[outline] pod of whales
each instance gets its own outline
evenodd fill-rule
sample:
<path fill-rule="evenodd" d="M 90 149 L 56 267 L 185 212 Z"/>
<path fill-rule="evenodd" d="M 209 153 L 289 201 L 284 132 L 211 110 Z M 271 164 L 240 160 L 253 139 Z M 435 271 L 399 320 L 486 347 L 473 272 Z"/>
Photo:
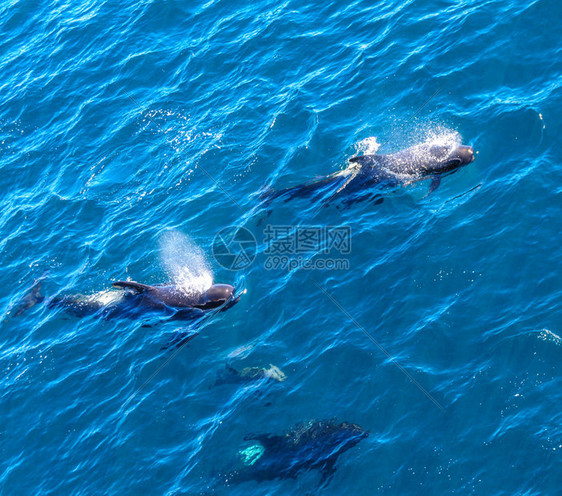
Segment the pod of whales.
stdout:
<path fill-rule="evenodd" d="M 296 198 L 330 199 L 342 196 L 345 202 L 357 201 L 366 195 L 372 195 L 371 188 L 375 186 L 392 187 L 406 185 L 426 179 L 431 179 L 429 194 L 437 189 L 443 176 L 475 160 L 472 147 L 453 143 L 443 144 L 423 143 L 395 153 L 356 156 L 349 159 L 350 166 L 345 170 L 308 183 L 276 191 L 270 190 L 261 195 L 266 204 L 278 198 L 286 201 Z M 253 443 L 238 452 L 238 459 L 233 469 L 219 475 L 224 484 L 254 481 L 295 478 L 303 472 L 315 469 L 321 471 L 321 485 L 326 485 L 335 471 L 338 458 L 370 435 L 356 424 L 331 420 L 320 420 L 299 424 L 283 434 L 250 434 L 243 439 Z M 149 285 L 133 281 L 115 281 L 110 289 L 88 295 L 77 294 L 47 299 L 47 306 L 61 308 L 77 316 L 95 315 L 107 319 L 117 317 L 139 318 L 150 313 L 173 320 L 196 320 L 203 315 L 214 310 L 224 311 L 238 302 L 242 293 L 236 294 L 234 286 L 226 284 L 213 284 L 205 290 L 188 290 L 176 284 Z M 227 365 L 215 384 L 231 383 L 242 384 L 283 382 L 287 376 L 277 367 L 270 363 L 269 367 L 247 367 L 239 370 Z M 37 280 L 15 309 L 15 317 L 45 299 L 41 292 L 42 277 Z M 197 332 L 182 332 L 176 332 L 172 341 L 163 348 L 178 347 L 197 336 Z"/>
<path fill-rule="evenodd" d="M 314 181 L 280 190 L 268 190 L 260 196 L 267 204 L 278 197 L 287 201 L 292 199 L 309 197 L 320 199 L 325 196 L 331 199 L 338 196 L 345 195 L 349 201 L 358 200 L 361 196 L 372 193 L 368 190 L 376 185 L 391 187 L 410 184 L 424 179 L 431 178 L 430 193 L 436 190 L 444 174 L 452 172 L 474 160 L 474 152 L 472 147 L 453 143 L 444 144 L 428 143 L 422 143 L 392 154 L 380 154 L 356 156 L 349 159 L 350 165 L 347 169 Z"/>
<path fill-rule="evenodd" d="M 339 457 L 370 434 L 355 424 L 333 420 L 321 421 L 311 421 L 295 426 L 286 433 L 279 435 L 263 434 L 259 435 L 253 434 L 246 436 L 244 440 L 253 440 L 258 442 L 238 452 L 239 458 L 236 467 L 224 476 L 223 482 L 227 483 L 251 480 L 260 481 L 276 479 L 294 478 L 304 471 L 315 469 L 321 470 L 322 475 L 322 483 L 326 483 L 336 470 L 335 465 Z"/>

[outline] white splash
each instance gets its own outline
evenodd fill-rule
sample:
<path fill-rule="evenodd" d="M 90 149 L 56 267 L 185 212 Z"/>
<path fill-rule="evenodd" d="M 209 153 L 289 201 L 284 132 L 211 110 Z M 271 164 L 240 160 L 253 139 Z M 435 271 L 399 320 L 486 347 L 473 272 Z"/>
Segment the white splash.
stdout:
<path fill-rule="evenodd" d="M 368 137 L 362 140 L 355 145 L 357 154 L 362 153 L 366 155 L 376 154 L 381 145 L 377 140 L 377 138 L 373 136 L 374 137 Z"/>
<path fill-rule="evenodd" d="M 426 144 L 447 146 L 460 145 L 462 142 L 461 134 L 456 131 L 445 128 L 438 127 L 433 129 L 428 130 L 425 134 L 423 143 Z"/>
<path fill-rule="evenodd" d="M 446 129 L 433 128 L 435 129 L 428 130 L 422 138 L 422 141 L 412 147 L 412 155 L 414 159 L 422 162 L 432 157 L 429 151 L 429 147 L 434 146 L 444 146 L 450 151 L 452 150 L 462 143 L 460 133 Z"/>
<path fill-rule="evenodd" d="M 173 283 L 187 293 L 199 293 L 205 291 L 210 288 L 213 283 L 213 276 L 212 271 L 203 251 L 187 236 L 177 231 L 167 231 L 160 239 L 160 255 L 162 263 Z"/>
<path fill-rule="evenodd" d="M 413 130 L 411 137 L 400 145 L 392 140 L 381 153 L 388 153 L 405 149 L 412 146 L 421 145 L 432 145 L 453 146 L 462 144 L 462 140 L 461 136 L 458 132 L 439 125 L 432 125 L 432 126 Z M 371 136 L 359 141 L 355 146 L 357 154 L 371 155 L 377 153 L 381 145 L 375 136 Z"/>
<path fill-rule="evenodd" d="M 124 292 L 122 291 L 117 291 L 113 289 L 102 291 L 93 294 L 86 297 L 86 302 L 91 303 L 98 303 L 104 306 L 108 306 L 116 303 L 123 298 Z"/>

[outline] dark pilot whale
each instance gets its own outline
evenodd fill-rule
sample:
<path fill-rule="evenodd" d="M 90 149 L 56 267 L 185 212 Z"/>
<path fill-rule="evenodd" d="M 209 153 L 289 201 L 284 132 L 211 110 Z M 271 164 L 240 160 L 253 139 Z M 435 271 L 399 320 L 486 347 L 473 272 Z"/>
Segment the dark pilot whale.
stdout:
<path fill-rule="evenodd" d="M 286 433 L 281 435 L 273 435 L 267 434 L 246 436 L 245 440 L 253 440 L 258 442 L 238 452 L 239 458 L 237 467 L 224 476 L 223 483 L 240 482 L 251 480 L 259 481 L 297 477 L 301 472 L 316 469 L 320 470 L 322 474 L 322 484 L 326 484 L 335 471 L 335 465 L 339 456 L 356 445 L 370 434 L 355 424 L 345 422 L 341 423 L 335 420 L 310 421 L 296 426 Z"/>
<path fill-rule="evenodd" d="M 142 319 L 148 317 L 153 317 L 170 321 L 179 320 L 189 322 L 197 326 L 201 319 L 213 311 L 222 312 L 235 305 L 246 290 L 236 293 L 234 286 L 227 284 L 212 284 L 208 289 L 187 291 L 183 288 L 175 284 L 149 285 L 131 281 L 118 281 L 113 283 L 114 288 L 86 295 L 78 294 L 52 297 L 46 301 L 49 308 L 60 308 L 77 317 L 92 315 L 105 319 L 120 318 Z M 46 300 L 41 291 L 42 277 L 36 280 L 31 288 L 14 309 L 14 316 L 18 316 L 28 309 Z M 170 341 L 162 349 L 182 346 L 198 335 L 196 330 L 183 328 L 175 331 Z M 143 327 L 151 327 L 148 323 Z"/>
<path fill-rule="evenodd" d="M 241 295 L 235 296 L 235 287 L 228 284 L 214 284 L 205 291 L 187 291 L 179 286 L 171 284 L 163 285 L 149 285 L 131 281 L 117 281 L 111 285 L 118 290 L 108 290 L 88 295 L 70 295 L 52 298 L 48 303 L 50 307 L 60 307 L 73 314 L 80 317 L 93 314 L 98 314 L 105 318 L 110 318 L 123 316 L 134 317 L 148 313 L 166 316 L 173 320 L 189 320 L 211 310 L 219 308 L 225 310 L 235 304 L 239 299 Z"/>
<path fill-rule="evenodd" d="M 344 194 L 348 197 L 348 202 L 360 199 L 366 195 L 373 194 L 368 190 L 375 185 L 391 187 L 410 184 L 425 179 L 431 179 L 429 194 L 439 187 L 442 175 L 452 172 L 474 160 L 474 152 L 472 147 L 453 143 L 442 144 L 434 143 L 422 143 L 392 154 L 380 154 L 355 156 L 349 159 L 350 166 L 344 170 L 323 178 L 300 185 L 280 190 L 268 190 L 261 195 L 262 199 L 268 203 L 277 198 L 282 198 L 286 201 L 299 197 L 303 198 L 308 197 L 320 199 L 324 197 L 331 199 Z M 380 199 L 380 194 L 375 196 Z"/>

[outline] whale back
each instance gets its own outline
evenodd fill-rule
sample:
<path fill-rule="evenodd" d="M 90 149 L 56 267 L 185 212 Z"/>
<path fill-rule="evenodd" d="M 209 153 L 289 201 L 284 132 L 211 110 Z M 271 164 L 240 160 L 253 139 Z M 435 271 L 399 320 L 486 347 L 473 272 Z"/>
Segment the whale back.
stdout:
<path fill-rule="evenodd" d="M 146 304 L 153 305 L 163 304 L 170 307 L 183 308 L 197 308 L 203 310 L 207 310 L 216 308 L 227 302 L 234 294 L 234 287 L 227 284 L 214 284 L 210 288 L 203 292 L 187 292 L 182 288 L 175 285 L 148 285 L 132 281 L 116 281 L 112 285 L 117 288 L 128 290 L 143 297 Z"/>
<path fill-rule="evenodd" d="M 143 302 L 149 306 L 157 305 L 161 304 L 172 307 L 183 308 L 193 307 L 200 303 L 202 293 L 187 293 L 177 286 L 173 285 L 148 285 L 132 281 L 117 281 L 112 284 L 115 287 L 133 292 L 133 293 L 143 297 Z"/>
<path fill-rule="evenodd" d="M 395 174 L 421 176 L 446 173 L 456 169 L 473 161 L 474 155 L 472 147 L 456 144 L 445 144 L 441 145 L 428 143 L 424 143 L 387 155 L 363 155 L 351 157 L 349 161 L 367 170 L 377 168 L 383 168 Z"/>

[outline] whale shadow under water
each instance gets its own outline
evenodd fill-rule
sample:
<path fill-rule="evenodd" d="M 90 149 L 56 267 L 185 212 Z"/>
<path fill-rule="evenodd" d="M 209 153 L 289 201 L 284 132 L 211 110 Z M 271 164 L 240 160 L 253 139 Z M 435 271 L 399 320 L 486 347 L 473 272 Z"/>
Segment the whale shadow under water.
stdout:
<path fill-rule="evenodd" d="M 225 486 L 251 481 L 261 482 L 278 479 L 294 479 L 304 472 L 316 469 L 321 473 L 320 487 L 325 487 L 335 472 L 338 458 L 370 435 L 357 424 L 333 420 L 312 420 L 295 426 L 282 435 L 268 434 L 252 434 L 245 436 L 244 440 L 253 442 L 238 452 L 238 459 L 233 468 L 219 475 L 220 483 Z"/>

